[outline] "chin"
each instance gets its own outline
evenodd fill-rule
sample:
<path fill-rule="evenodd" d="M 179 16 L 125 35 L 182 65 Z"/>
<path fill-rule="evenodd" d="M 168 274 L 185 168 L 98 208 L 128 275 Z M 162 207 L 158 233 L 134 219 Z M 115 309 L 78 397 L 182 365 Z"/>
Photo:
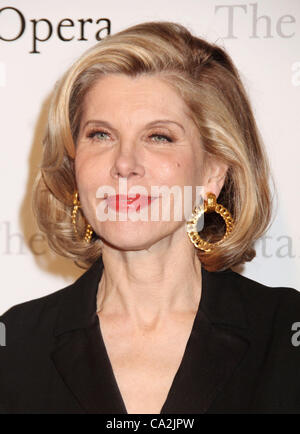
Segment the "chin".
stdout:
<path fill-rule="evenodd" d="M 116 249 L 127 251 L 135 251 L 149 249 L 154 244 L 166 236 L 162 233 L 161 228 L 158 227 L 154 228 L 153 225 L 148 222 L 114 222 L 99 229 L 99 234 L 104 243 Z"/>

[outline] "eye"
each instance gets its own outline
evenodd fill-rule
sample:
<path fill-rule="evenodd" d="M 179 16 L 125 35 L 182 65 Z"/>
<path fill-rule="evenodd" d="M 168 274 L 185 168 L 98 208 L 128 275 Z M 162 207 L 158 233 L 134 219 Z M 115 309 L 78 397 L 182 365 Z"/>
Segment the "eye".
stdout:
<path fill-rule="evenodd" d="M 88 133 L 88 138 L 94 139 L 95 137 L 97 140 L 101 140 L 106 139 L 106 136 L 109 136 L 109 133 L 106 132 L 101 130 L 95 130 Z"/>
<path fill-rule="evenodd" d="M 172 142 L 172 140 L 169 136 L 161 134 L 153 133 L 155 134 L 150 135 L 150 138 L 158 138 L 158 140 L 154 140 L 154 141 L 160 143 L 158 142 L 163 142 L 167 141 L 168 142 Z"/>

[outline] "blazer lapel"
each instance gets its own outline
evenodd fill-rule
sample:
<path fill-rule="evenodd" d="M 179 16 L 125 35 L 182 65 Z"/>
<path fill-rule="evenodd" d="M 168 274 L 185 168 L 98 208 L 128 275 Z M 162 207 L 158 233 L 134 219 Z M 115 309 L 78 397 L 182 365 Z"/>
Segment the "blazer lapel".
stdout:
<path fill-rule="evenodd" d="M 62 341 L 58 344 L 58 348 L 52 354 L 52 359 L 58 372 L 62 376 L 63 380 L 84 410 L 88 413 L 96 413 L 117 414 L 126 413 L 126 409 L 115 381 L 111 366 L 108 362 L 105 348 L 99 334 L 98 318 L 95 318 L 95 323 L 85 329 L 80 329 L 62 336 Z"/>
<path fill-rule="evenodd" d="M 232 270 L 216 273 L 208 272 L 202 268 L 202 293 L 199 307 L 181 364 L 175 376 L 166 400 L 160 413 L 206 413 L 218 394 L 229 380 L 245 355 L 249 346 L 249 339 L 247 335 L 247 320 Z M 96 298 L 98 286 L 103 270 L 103 264 L 101 259 L 95 263 L 77 282 L 66 289 L 54 333 L 56 337 L 56 345 L 51 356 L 56 369 L 70 391 L 86 413 L 120 414 L 127 412 L 113 372 L 102 337 L 96 309 Z"/>
<path fill-rule="evenodd" d="M 227 382 L 248 348 L 247 342 L 243 339 L 227 331 L 212 325 L 200 310 L 196 326 L 188 342 L 182 362 L 178 371 L 175 377 L 167 399 L 162 409 L 161 413 L 176 413 L 199 414 L 207 412 L 216 397 Z"/>
<path fill-rule="evenodd" d="M 72 285 L 64 289 L 60 310 L 54 330 L 55 340 L 55 347 L 51 354 L 51 358 L 59 374 L 70 391 L 81 406 L 84 412 L 91 413 L 126 413 L 125 406 L 114 378 L 112 370 L 100 332 L 100 327 L 98 317 L 96 313 L 96 298 L 98 286 L 103 270 L 103 263 L 100 259 Z"/>
<path fill-rule="evenodd" d="M 229 380 L 249 349 L 250 339 L 248 335 L 248 324 L 242 301 L 239 293 L 239 289 L 235 284 L 234 273 L 230 269 L 216 273 L 208 272 L 202 268 L 202 292 L 200 304 L 181 364 L 176 375 L 161 413 L 176 413 L 199 414 L 207 412 L 215 399 Z"/>

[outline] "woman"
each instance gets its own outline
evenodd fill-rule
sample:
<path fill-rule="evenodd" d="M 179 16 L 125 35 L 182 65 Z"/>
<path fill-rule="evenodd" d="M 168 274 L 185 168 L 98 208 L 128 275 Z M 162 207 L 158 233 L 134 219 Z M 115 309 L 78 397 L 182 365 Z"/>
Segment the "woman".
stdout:
<path fill-rule="evenodd" d="M 300 320 L 300 296 L 296 289 L 268 287 L 233 272 L 231 267 L 251 260 L 256 255 L 252 245 L 268 227 L 271 215 L 268 164 L 247 97 L 236 68 L 224 50 L 192 35 L 182 25 L 166 22 L 151 22 L 134 26 L 107 38 L 85 53 L 68 71 L 56 88 L 50 110 L 41 169 L 35 186 L 34 207 L 40 228 L 47 234 L 50 245 L 56 252 L 89 267 L 88 271 L 71 286 L 44 297 L 11 308 L 1 319 L 7 329 L 7 346 L 1 348 L 0 377 L 0 409 L 4 413 L 186 413 L 296 412 L 300 411 L 300 351 L 292 342 L 292 324 Z"/>

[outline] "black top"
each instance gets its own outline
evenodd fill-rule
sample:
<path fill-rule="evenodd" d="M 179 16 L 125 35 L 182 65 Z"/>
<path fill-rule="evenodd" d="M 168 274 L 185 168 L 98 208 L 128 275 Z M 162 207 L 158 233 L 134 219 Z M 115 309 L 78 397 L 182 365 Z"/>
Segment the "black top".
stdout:
<path fill-rule="evenodd" d="M 221 272 L 208 272 L 202 268 L 202 294 L 200 303 L 181 363 L 161 411 L 168 414 L 181 413 L 195 414 L 206 413 L 300 413 L 300 347 L 292 343 L 292 324 L 300 321 L 300 292 L 291 288 L 271 288 L 240 275 L 229 269 Z M 101 258 L 72 285 L 47 296 L 17 305 L 8 310 L 0 319 L 6 325 L 6 346 L 0 347 L 0 413 L 93 413 L 120 414 L 126 411 L 105 347 L 96 310 L 96 295 L 103 268 Z"/>

